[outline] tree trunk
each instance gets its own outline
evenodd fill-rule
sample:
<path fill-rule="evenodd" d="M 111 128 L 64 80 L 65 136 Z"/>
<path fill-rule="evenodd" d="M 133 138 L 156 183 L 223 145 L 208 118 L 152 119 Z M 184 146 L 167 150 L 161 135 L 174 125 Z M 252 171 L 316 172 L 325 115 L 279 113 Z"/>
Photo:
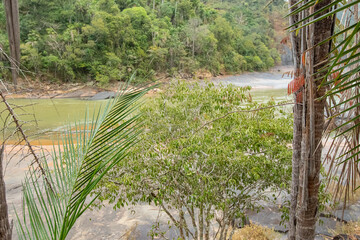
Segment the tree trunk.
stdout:
<path fill-rule="evenodd" d="M 6 195 L 5 184 L 3 174 L 3 156 L 4 146 L 1 146 L 0 149 L 0 239 L 3 240 L 11 240 L 12 232 L 12 230 L 9 221 L 8 213 L 8 209 L 6 199 Z"/>
<path fill-rule="evenodd" d="M 297 200 L 299 184 L 299 167 L 301 156 L 301 150 L 302 128 L 302 104 L 296 101 L 298 93 L 300 92 L 296 92 L 294 97 L 295 105 L 293 109 L 294 116 L 293 137 L 293 146 L 292 169 L 292 180 L 291 197 L 289 223 L 289 240 L 295 240 L 296 232 L 296 212 Z M 299 77 L 301 57 L 300 46 L 301 39 L 296 33 L 295 31 L 291 31 L 291 39 L 293 55 L 294 63 L 294 74 L 295 78 Z M 290 18 L 290 25 L 292 25 L 299 21 L 299 15 L 291 15 Z M 289 0 L 289 6 L 296 4 L 297 0 Z M 290 10 L 294 11 L 296 8 Z M 295 26 L 291 29 L 294 30 Z"/>
<path fill-rule="evenodd" d="M 322 144 L 321 142 L 324 124 L 324 114 L 325 100 L 321 99 L 325 94 L 325 88 L 320 85 L 326 72 L 320 73 L 320 69 L 326 65 L 329 55 L 330 47 L 327 43 L 317 47 L 317 44 L 329 38 L 332 34 L 333 22 L 333 17 L 328 17 L 304 28 L 300 30 L 300 34 L 293 33 L 292 38 L 296 65 L 295 76 L 302 76 L 305 80 L 305 84 L 300 90 L 302 93 L 302 100 L 297 100 L 294 110 L 294 126 L 292 192 L 291 197 L 290 220 L 290 225 L 289 238 L 292 240 L 309 240 L 315 238 L 315 229 L 318 216 L 318 195 L 320 183 L 320 175 Z M 314 7 L 300 13 L 299 16 L 294 16 L 289 20 L 293 23 L 296 22 L 296 17 L 302 19 L 309 15 L 330 4 L 332 0 L 324 0 L 317 3 Z M 301 44 L 301 53 L 302 57 L 297 53 Z M 299 1 L 290 0 L 291 5 Z M 327 12 L 322 12 L 321 15 L 325 14 Z"/>
<path fill-rule="evenodd" d="M 4 0 L 5 10 L 6 14 L 6 18 L 8 37 L 10 49 L 10 54 L 11 60 L 10 58 L 12 76 L 13 82 L 15 86 L 17 85 L 17 81 L 18 71 L 20 60 L 20 30 L 19 17 L 18 0 Z"/>

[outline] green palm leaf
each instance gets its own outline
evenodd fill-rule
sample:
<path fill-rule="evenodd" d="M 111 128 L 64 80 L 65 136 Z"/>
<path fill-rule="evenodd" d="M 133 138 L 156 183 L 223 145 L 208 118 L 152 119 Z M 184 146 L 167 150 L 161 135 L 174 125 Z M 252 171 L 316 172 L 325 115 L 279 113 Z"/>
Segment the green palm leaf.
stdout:
<path fill-rule="evenodd" d="M 60 240 L 65 239 L 77 220 L 97 197 L 89 199 L 89 195 L 101 179 L 109 170 L 126 156 L 132 146 L 136 143 L 141 127 L 139 116 L 136 111 L 140 103 L 140 99 L 150 88 L 122 91 L 121 95 L 108 104 L 88 121 L 83 124 L 76 124 L 68 129 L 64 135 L 61 143 L 54 147 L 50 159 L 45 157 L 43 152 L 42 165 L 45 171 L 45 175 L 39 175 L 33 166 L 26 177 L 23 187 L 23 209 L 22 216 L 17 215 L 18 222 L 17 229 L 19 239 Z"/>

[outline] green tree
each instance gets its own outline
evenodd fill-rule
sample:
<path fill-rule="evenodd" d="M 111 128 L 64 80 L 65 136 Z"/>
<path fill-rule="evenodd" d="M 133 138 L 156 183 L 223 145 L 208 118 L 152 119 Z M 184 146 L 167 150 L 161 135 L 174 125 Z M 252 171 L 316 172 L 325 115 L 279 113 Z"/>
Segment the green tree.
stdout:
<path fill-rule="evenodd" d="M 192 0 L 169 1 L 119 0 L 67 0 L 60 3 L 54 0 L 41 1 L 20 1 L 21 29 L 21 47 L 23 51 L 23 66 L 29 70 L 29 74 L 42 79 L 52 79 L 64 81 L 85 81 L 91 79 L 105 85 L 110 81 L 123 81 L 137 71 L 137 81 L 146 81 L 158 74 L 178 75 L 192 77 L 199 69 L 206 69 L 215 75 L 226 71 L 235 73 L 243 71 L 265 70 L 279 62 L 275 43 L 277 40 L 271 20 L 272 14 L 282 12 L 281 4 L 275 4 L 261 12 L 255 10 L 265 4 L 263 0 L 254 2 L 236 0 L 219 2 Z M 0 27 L 0 39 L 6 38 L 6 30 Z M 3 48 L 8 47 L 8 40 L 3 41 Z M 263 64 L 253 64 L 260 61 L 254 57 L 259 57 Z M 2 65 L 9 67 L 9 63 L 3 61 Z M 254 13 L 260 19 L 253 19 Z M 115 63 L 113 53 L 118 58 Z M 5 21 L 4 14 L 0 20 Z"/>
<path fill-rule="evenodd" d="M 171 226 L 177 227 L 180 239 L 210 239 L 210 225 L 217 219 L 219 231 L 216 239 L 227 239 L 232 220 L 244 218 L 246 210 L 261 208 L 259 200 L 270 200 L 265 191 L 269 189 L 284 191 L 288 189 L 291 177 L 291 151 L 287 146 L 292 140 L 291 117 L 278 114 L 274 108 L 266 108 L 274 102 L 262 105 L 252 102 L 248 92 L 251 88 L 237 88 L 231 85 L 217 87 L 211 83 L 204 85 L 173 82 L 142 109 L 145 131 L 136 150 L 114 168 L 97 191 L 101 196 L 100 200 L 108 199 L 118 208 L 128 204 L 150 203 L 160 206 L 171 220 Z M 257 111 L 260 106 L 267 109 Z"/>

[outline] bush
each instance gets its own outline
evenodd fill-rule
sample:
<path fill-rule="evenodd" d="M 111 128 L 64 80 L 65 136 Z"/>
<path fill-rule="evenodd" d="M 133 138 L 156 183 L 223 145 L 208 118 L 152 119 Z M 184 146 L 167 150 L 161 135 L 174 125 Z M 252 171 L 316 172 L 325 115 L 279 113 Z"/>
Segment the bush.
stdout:
<path fill-rule="evenodd" d="M 273 108 L 252 112 L 259 104 L 252 102 L 248 88 L 238 88 L 231 86 L 216 87 L 211 82 L 204 85 L 177 82 L 172 84 L 163 92 L 152 100 L 142 108 L 145 131 L 135 152 L 114 169 L 99 191 L 101 200 L 108 199 L 118 207 L 145 202 L 160 206 L 169 216 L 173 224 L 179 231 L 179 236 L 183 239 L 188 235 L 197 239 L 196 235 L 208 236 L 214 230 L 209 227 L 216 220 L 220 230 L 217 239 L 224 239 L 231 223 L 234 219 L 243 217 L 246 210 L 260 208 L 259 201 L 269 199 L 264 190 L 287 190 L 291 175 L 291 151 L 287 146 L 292 140 L 291 117 L 279 115 Z M 227 114 L 240 109 L 251 111 Z"/>

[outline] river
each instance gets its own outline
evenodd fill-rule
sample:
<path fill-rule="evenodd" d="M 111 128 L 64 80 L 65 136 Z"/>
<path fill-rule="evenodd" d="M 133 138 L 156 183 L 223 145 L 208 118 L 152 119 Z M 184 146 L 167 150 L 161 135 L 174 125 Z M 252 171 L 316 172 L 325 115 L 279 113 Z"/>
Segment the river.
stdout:
<path fill-rule="evenodd" d="M 80 123 L 84 122 L 86 113 L 90 116 L 102 105 L 106 104 L 107 100 L 98 100 L 94 101 L 68 98 L 64 99 L 13 99 L 9 98 L 9 102 L 15 107 L 24 106 L 20 108 L 17 108 L 16 111 L 20 119 L 25 122 L 24 127 L 32 140 L 39 140 L 38 144 L 46 145 L 51 144 L 68 125 L 75 122 Z M 251 92 L 254 100 L 260 102 L 267 101 L 271 99 L 278 101 L 291 100 L 287 95 L 286 87 L 291 80 L 288 76 L 283 77 L 281 72 L 277 71 L 264 73 L 248 73 L 240 75 L 215 78 L 211 80 L 216 84 L 232 84 L 239 87 L 250 86 L 253 88 Z M 8 130 L 12 131 L 16 128 L 13 126 Z M 0 109 L 4 109 L 4 105 L 0 105 Z M 4 119 L 5 113 L 0 116 Z"/>
<path fill-rule="evenodd" d="M 78 123 L 84 123 L 86 115 L 92 116 L 95 110 L 99 109 L 100 106 L 106 104 L 107 100 L 103 100 L 93 101 L 77 99 L 9 99 L 8 101 L 12 107 L 15 107 L 15 111 L 22 122 L 27 135 L 29 136 L 31 140 L 39 140 L 39 144 L 46 145 L 51 145 L 53 141 L 57 139 L 59 134 L 71 123 L 77 122 Z M 16 128 L 12 123 L 7 134 L 8 135 Z M 5 112 L 1 116 L 3 120 L 7 112 Z M 5 107 L 0 105 L 1 110 Z"/>
<path fill-rule="evenodd" d="M 252 88 L 251 92 L 254 100 L 257 101 L 267 101 L 271 99 L 276 101 L 280 101 L 291 100 L 292 97 L 287 95 L 287 87 L 291 80 L 291 77 L 283 74 L 284 71 L 279 70 L 274 71 L 262 73 L 256 72 L 252 73 L 248 73 L 240 75 L 227 76 L 225 77 L 213 78 L 212 81 L 217 84 L 231 84 L 235 86 L 240 87 L 251 86 Z"/>

